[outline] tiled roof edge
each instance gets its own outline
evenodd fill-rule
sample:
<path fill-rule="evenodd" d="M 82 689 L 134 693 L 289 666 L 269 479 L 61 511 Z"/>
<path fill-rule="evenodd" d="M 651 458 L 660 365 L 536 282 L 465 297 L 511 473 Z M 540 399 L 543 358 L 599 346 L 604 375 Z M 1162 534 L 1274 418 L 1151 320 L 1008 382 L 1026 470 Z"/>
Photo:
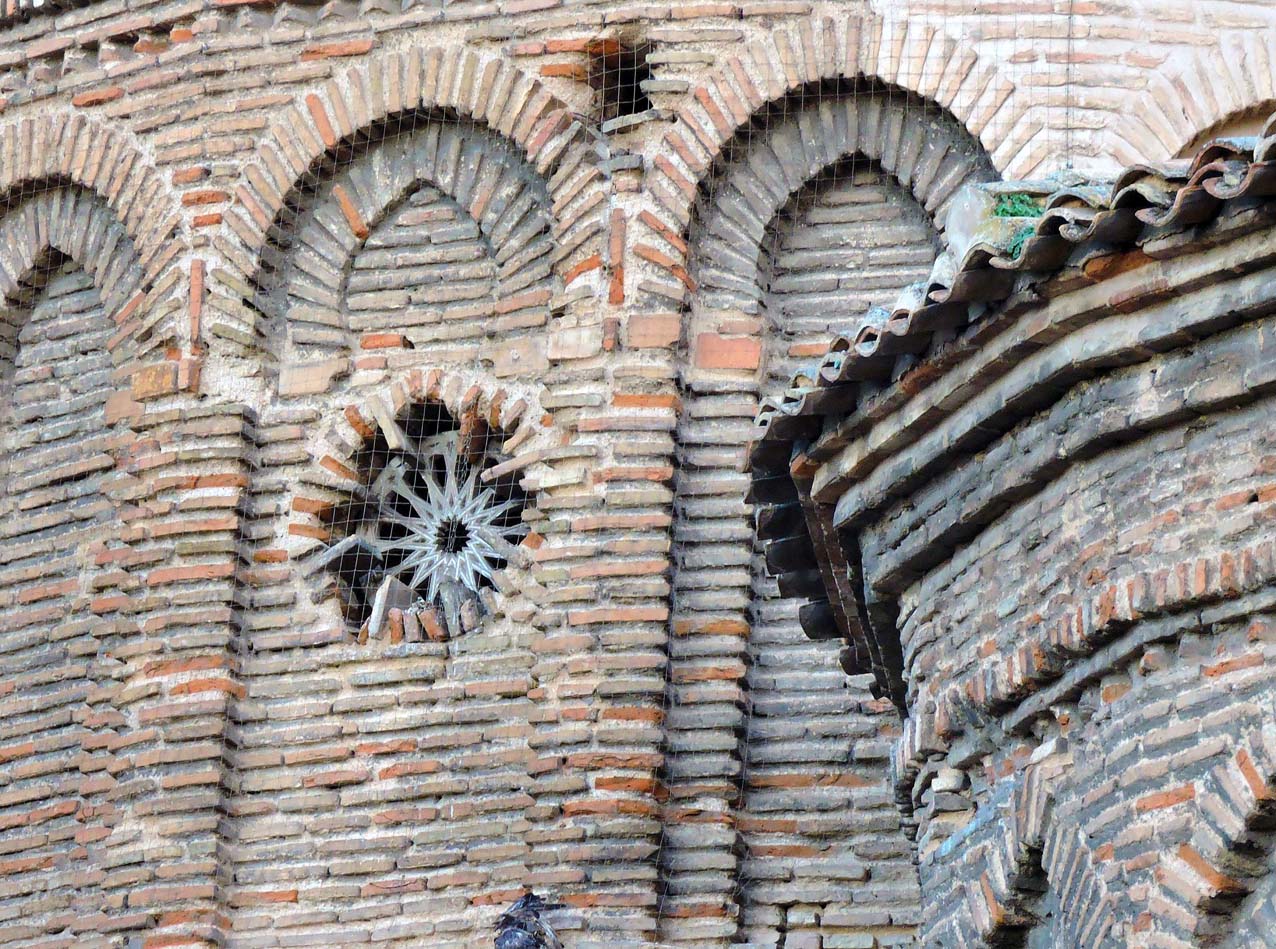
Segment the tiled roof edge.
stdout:
<path fill-rule="evenodd" d="M 1150 239 L 1201 225 L 1218 216 L 1227 203 L 1276 197 L 1276 113 L 1257 137 L 1212 139 L 1190 160 L 1131 165 L 1110 182 L 1086 182 L 1066 173 L 1052 181 L 1004 181 L 967 185 L 950 214 L 949 245 L 935 262 L 928 280 L 905 288 L 892 308 L 874 307 L 864 314 L 851 331 L 834 337 L 822 361 L 797 373 L 783 394 L 764 400 L 755 419 L 756 431 L 750 454 L 753 466 L 774 477 L 796 441 L 811 431 L 814 419 L 831 401 L 844 411 L 848 397 L 832 399 L 826 390 L 856 382 L 890 382 L 901 354 L 921 355 L 931 350 L 937 334 L 950 334 L 1017 294 L 1098 256 L 1134 249 Z M 1031 206 L 1037 213 L 1023 214 Z"/>

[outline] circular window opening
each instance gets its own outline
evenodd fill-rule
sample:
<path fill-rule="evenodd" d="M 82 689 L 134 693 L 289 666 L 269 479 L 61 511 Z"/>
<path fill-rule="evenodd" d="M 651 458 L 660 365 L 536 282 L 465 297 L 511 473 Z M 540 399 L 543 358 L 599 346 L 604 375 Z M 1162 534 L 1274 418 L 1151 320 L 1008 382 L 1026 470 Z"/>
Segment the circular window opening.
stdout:
<path fill-rule="evenodd" d="M 327 519 L 333 539 L 318 561 L 335 575 L 348 621 L 374 639 L 381 636 L 393 610 L 402 611 L 410 625 L 429 631 L 439 626 L 440 614 L 450 636 L 472 626 L 483 610 L 482 590 L 493 585 L 493 575 L 520 554 L 516 545 L 527 530 L 521 519 L 526 500 L 514 474 L 500 474 L 502 433 L 476 414 L 455 419 L 440 402 L 411 404 L 367 441 L 355 458 L 363 483 L 347 502 L 333 507 Z"/>

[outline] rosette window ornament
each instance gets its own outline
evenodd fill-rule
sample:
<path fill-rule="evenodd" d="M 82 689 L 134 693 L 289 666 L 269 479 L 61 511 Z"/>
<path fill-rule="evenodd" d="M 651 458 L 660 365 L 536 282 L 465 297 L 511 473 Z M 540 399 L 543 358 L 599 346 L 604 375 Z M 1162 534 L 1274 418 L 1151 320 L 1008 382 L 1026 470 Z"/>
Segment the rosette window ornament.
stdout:
<path fill-rule="evenodd" d="M 380 428 L 360 453 L 358 467 L 365 480 L 348 501 L 331 511 L 332 542 L 319 556 L 314 565 L 334 572 L 350 620 L 371 638 L 380 638 L 394 609 L 402 612 L 410 629 L 419 629 L 431 636 L 441 630 L 440 613 L 450 637 L 474 626 L 484 610 L 485 590 L 492 586 L 495 573 L 510 562 L 523 563 L 527 554 L 517 543 L 527 531 L 521 517 L 526 498 L 512 475 L 500 476 L 498 450 L 504 436 L 476 415 L 464 415 L 458 423 L 440 402 L 408 405 L 397 419 L 385 411 L 375 411 Z"/>

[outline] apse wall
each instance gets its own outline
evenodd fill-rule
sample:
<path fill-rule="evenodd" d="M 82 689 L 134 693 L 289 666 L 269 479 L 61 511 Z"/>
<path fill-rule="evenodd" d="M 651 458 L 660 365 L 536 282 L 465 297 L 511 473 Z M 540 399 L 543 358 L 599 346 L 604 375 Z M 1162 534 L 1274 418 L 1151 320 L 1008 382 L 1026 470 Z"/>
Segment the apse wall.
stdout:
<path fill-rule="evenodd" d="M 897 605 L 911 713 L 894 754 L 900 794 L 914 814 L 924 909 L 919 939 L 932 945 L 1022 939 L 1028 943 L 1098 945 L 1141 939 L 1243 945 L 1261 922 L 1270 887 L 1270 726 L 1271 541 L 1269 341 L 1272 303 L 1267 273 L 1232 274 L 1189 290 L 1191 269 L 1215 265 L 1226 251 L 1247 258 L 1271 238 L 1203 251 L 1188 265 L 1161 264 L 1170 277 L 1150 295 L 1146 271 L 1102 290 L 1106 302 L 1128 293 L 1129 307 L 1085 307 L 1085 289 L 1051 302 L 1034 331 L 1026 320 L 974 357 L 985 366 L 1013 335 L 1058 329 L 1055 339 L 963 390 L 968 398 L 946 407 L 935 437 L 908 438 L 894 460 L 858 481 L 846 496 L 844 528 L 858 531 L 870 597 Z M 903 473 L 910 486 L 897 482 L 888 501 L 881 484 Z M 952 381 L 949 375 L 921 398 L 932 401 Z M 941 441 L 962 449 L 931 454 Z"/>

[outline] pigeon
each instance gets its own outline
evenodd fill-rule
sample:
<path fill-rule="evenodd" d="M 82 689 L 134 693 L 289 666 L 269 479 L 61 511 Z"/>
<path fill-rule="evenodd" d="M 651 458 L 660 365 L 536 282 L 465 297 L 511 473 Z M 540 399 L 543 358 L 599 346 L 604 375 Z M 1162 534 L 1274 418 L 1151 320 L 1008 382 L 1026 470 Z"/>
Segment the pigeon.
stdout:
<path fill-rule="evenodd" d="M 550 904 L 530 891 L 497 918 L 496 927 L 495 949 L 562 949 L 562 944 L 551 927 L 540 919 L 540 912 L 561 908 L 563 904 Z"/>

